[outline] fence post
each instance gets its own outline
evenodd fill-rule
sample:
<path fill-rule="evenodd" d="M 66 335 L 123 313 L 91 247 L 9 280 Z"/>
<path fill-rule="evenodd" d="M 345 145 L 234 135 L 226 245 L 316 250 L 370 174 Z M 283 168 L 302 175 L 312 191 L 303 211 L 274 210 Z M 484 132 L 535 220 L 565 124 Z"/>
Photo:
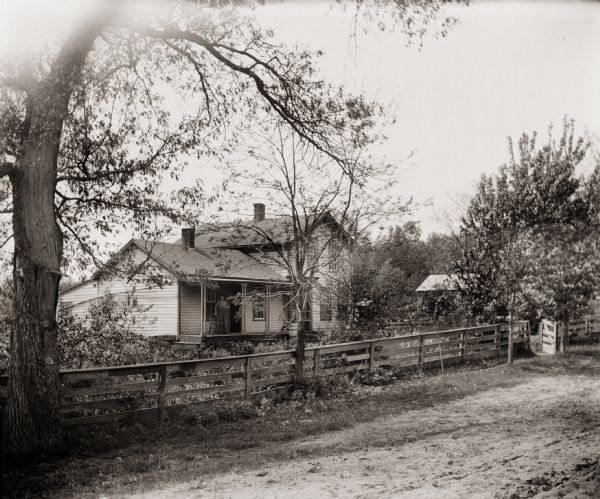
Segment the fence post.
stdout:
<path fill-rule="evenodd" d="M 461 355 L 462 363 L 466 362 L 465 361 L 465 357 L 466 337 L 466 328 L 461 334 L 461 341 L 460 345 L 461 349 Z"/>
<path fill-rule="evenodd" d="M 586 334 L 589 338 L 591 335 L 590 318 L 590 317 L 591 316 L 587 315 L 585 320 L 586 328 Z"/>
<path fill-rule="evenodd" d="M 251 394 L 252 384 L 252 357 L 246 357 L 245 364 L 245 400 L 249 400 Z"/>
<path fill-rule="evenodd" d="M 422 333 L 419 337 L 419 354 L 418 363 L 422 365 L 423 349 L 424 337 Z"/>
<path fill-rule="evenodd" d="M 314 357 L 313 374 L 315 374 L 315 375 L 319 372 L 321 365 L 320 353 L 320 349 L 316 348 L 314 351 Z"/>
<path fill-rule="evenodd" d="M 371 341 L 369 345 L 369 370 L 373 370 L 375 366 L 374 364 L 375 362 L 375 342 Z"/>
<path fill-rule="evenodd" d="M 499 357 L 501 348 L 500 347 L 500 325 L 496 323 L 495 328 L 495 336 L 494 341 L 495 343 L 496 357 Z"/>
<path fill-rule="evenodd" d="M 165 398 L 165 393 L 167 377 L 167 365 L 160 365 L 158 373 L 158 389 L 157 412 L 157 422 L 159 425 L 162 421 L 164 416 Z"/>

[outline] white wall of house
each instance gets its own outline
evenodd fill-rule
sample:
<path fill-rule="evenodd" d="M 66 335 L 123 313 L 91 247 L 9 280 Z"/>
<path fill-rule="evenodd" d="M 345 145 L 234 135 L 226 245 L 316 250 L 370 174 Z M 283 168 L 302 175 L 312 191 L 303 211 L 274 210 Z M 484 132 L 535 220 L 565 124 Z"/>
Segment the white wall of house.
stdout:
<path fill-rule="evenodd" d="M 286 312 L 285 305 L 287 298 L 278 292 L 273 292 L 269 300 L 269 333 L 279 333 L 285 324 Z M 264 319 L 255 319 L 252 299 L 248 297 L 244 311 L 246 329 L 246 333 L 251 334 L 265 334 L 266 327 L 266 323 Z"/>
<path fill-rule="evenodd" d="M 325 320 L 321 320 L 321 308 L 323 307 L 324 303 L 321 296 L 322 288 L 314 287 L 312 293 L 312 328 L 314 332 L 323 332 L 332 330 L 336 325 L 336 307 L 335 300 L 332 301 L 331 306 L 331 320 L 327 321 Z"/>
<path fill-rule="evenodd" d="M 155 287 L 141 286 L 137 284 L 133 295 L 137 300 L 139 306 L 144 309 L 149 308 L 138 314 L 138 321 L 134 330 L 143 336 L 177 335 L 178 308 L 177 297 L 177 284 L 172 284 L 161 287 Z M 133 292 L 133 286 L 118 280 L 102 280 L 88 282 L 76 288 L 62 293 L 60 299 L 62 307 L 69 306 L 72 314 L 83 316 L 91 304 L 103 296 L 108 291 L 118 300 L 126 300 L 129 293 Z"/>
<path fill-rule="evenodd" d="M 135 290 L 134 295 L 140 307 L 147 310 L 138 314 L 138 320 L 135 331 L 145 336 L 177 335 L 178 321 L 178 288 L 175 280 L 161 287 L 140 283 L 128 283 L 120 279 L 103 280 L 99 279 L 84 283 L 60 294 L 60 306 L 64 308 L 68 307 L 71 313 L 78 315 L 84 315 L 92 303 L 102 297 L 108 291 L 118 300 L 126 300 L 128 295 Z M 145 256 L 139 249 L 135 249 L 133 254 L 134 260 L 141 261 Z"/>

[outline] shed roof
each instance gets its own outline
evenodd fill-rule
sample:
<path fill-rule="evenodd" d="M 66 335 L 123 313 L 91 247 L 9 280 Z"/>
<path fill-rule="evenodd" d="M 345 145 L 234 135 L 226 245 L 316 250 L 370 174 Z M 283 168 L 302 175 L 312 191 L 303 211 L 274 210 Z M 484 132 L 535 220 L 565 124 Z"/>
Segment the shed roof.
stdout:
<path fill-rule="evenodd" d="M 416 290 L 416 292 L 445 291 L 458 291 L 458 276 L 455 274 L 431 274 L 424 280 Z"/>

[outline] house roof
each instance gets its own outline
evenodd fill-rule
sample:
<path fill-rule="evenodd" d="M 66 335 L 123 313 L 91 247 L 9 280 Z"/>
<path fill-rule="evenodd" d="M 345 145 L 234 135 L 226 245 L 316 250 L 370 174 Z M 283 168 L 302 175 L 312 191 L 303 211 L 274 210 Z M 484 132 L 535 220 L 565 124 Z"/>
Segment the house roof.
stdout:
<path fill-rule="evenodd" d="M 416 290 L 416 292 L 445 291 L 458 291 L 458 276 L 455 274 L 431 274 L 424 280 Z"/>
<path fill-rule="evenodd" d="M 205 273 L 214 278 L 236 278 L 248 280 L 275 281 L 284 281 L 284 277 L 276 272 L 271 268 L 257 259 L 240 250 L 227 248 L 193 248 L 185 249 L 181 242 L 171 243 L 145 241 L 141 239 L 132 239 L 130 242 L 152 257 L 165 268 L 174 274 L 189 279 L 196 277 L 201 273 Z"/>
<path fill-rule="evenodd" d="M 264 245 L 290 243 L 294 238 L 292 216 L 279 216 L 273 218 L 269 218 L 259 221 L 250 220 L 244 221 L 209 223 L 196 227 L 195 246 L 202 248 L 227 247 L 231 248 L 238 247 L 254 247 Z M 322 218 L 322 223 L 340 226 L 331 214 L 325 213 Z M 302 228 L 305 222 L 305 217 L 300 217 L 299 223 Z M 175 242 L 181 244 L 181 239 Z"/>
<path fill-rule="evenodd" d="M 241 221 L 204 224 L 195 229 L 195 248 L 185 248 L 181 238 L 172 243 L 148 241 L 141 239 L 132 239 L 118 252 L 116 258 L 133 245 L 137 247 L 151 257 L 163 267 L 180 279 L 194 280 L 203 275 L 213 278 L 236 279 L 252 281 L 288 281 L 283 275 L 250 254 L 248 250 L 257 249 L 262 246 L 276 244 L 285 244 L 292 241 L 294 236 L 291 216 L 282 216 L 274 218 L 268 218 L 261 221 Z M 325 213 L 321 219 L 323 224 L 330 224 L 339 228 L 339 224 L 331 214 Z M 97 279 L 103 272 L 102 267 L 89 280 Z M 300 224 L 304 225 L 304 218 L 300 218 Z M 74 287 L 84 284 L 88 281 L 74 285 Z"/>

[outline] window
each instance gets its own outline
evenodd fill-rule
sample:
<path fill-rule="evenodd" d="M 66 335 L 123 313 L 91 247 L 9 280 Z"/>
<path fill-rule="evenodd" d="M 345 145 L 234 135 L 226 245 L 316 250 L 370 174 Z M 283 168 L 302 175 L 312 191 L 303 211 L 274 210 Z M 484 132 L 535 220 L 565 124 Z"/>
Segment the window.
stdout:
<path fill-rule="evenodd" d="M 340 249 L 338 240 L 333 237 L 329 243 L 328 250 L 328 269 L 334 271 L 338 270 L 338 262 Z"/>
<path fill-rule="evenodd" d="M 318 268 L 319 260 L 319 248 L 318 239 L 314 238 L 310 243 L 308 247 L 307 256 L 307 267 L 313 267 Z"/>
<path fill-rule="evenodd" d="M 321 290 L 320 311 L 320 321 L 325 322 L 332 321 L 333 317 L 333 311 L 331 291 L 327 290 Z"/>
<path fill-rule="evenodd" d="M 264 296 L 258 295 L 253 297 L 253 320 L 258 321 L 265 320 L 265 303 Z"/>

